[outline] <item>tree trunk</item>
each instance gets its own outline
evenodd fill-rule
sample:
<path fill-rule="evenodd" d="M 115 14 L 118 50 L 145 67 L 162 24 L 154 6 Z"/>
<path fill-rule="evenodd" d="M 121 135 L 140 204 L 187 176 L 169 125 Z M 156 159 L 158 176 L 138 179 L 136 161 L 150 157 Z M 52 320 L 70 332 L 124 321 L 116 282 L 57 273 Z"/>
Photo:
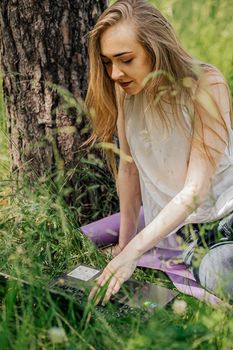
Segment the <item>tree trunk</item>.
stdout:
<path fill-rule="evenodd" d="M 87 85 L 87 61 L 86 34 L 93 26 L 98 17 L 107 5 L 107 0 L 41 0 L 1 0 L 0 11 L 0 41 L 1 69 L 3 73 L 3 88 L 7 109 L 7 124 L 10 137 L 12 164 L 12 170 L 20 177 L 26 174 L 31 183 L 57 171 L 73 190 L 69 198 L 72 205 L 77 205 L 76 200 L 81 188 L 85 190 L 87 185 L 87 178 L 82 180 L 80 178 L 81 154 L 79 146 L 87 137 L 87 131 L 86 122 L 81 108 L 77 107 L 77 101 L 85 96 Z M 106 195 L 107 187 L 102 185 L 92 198 L 90 198 L 91 191 L 85 198 L 85 205 L 90 208 L 90 201 L 96 200 L 95 196 Z M 66 89 L 73 94 L 74 99 L 66 93 Z"/>

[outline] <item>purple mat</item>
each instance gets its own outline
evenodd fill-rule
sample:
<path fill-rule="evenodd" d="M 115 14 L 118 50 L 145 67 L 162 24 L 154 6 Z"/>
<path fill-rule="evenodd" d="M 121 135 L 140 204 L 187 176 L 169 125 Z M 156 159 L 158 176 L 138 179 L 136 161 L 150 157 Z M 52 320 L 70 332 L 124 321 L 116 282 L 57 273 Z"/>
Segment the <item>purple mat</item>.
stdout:
<path fill-rule="evenodd" d="M 181 292 L 212 304 L 217 304 L 222 303 L 222 301 L 199 286 L 193 275 L 184 264 L 179 262 L 181 256 L 182 250 L 177 248 L 172 249 L 158 248 L 150 250 L 143 255 L 138 262 L 138 266 L 164 271 L 173 283 L 176 288 Z M 120 212 L 94 222 L 85 226 L 81 227 L 81 231 L 94 242 L 97 246 L 101 246 L 118 242 L 118 238 L 120 223 Z M 141 208 L 140 215 L 140 220 L 138 230 L 139 232 L 145 227 L 143 211 Z"/>

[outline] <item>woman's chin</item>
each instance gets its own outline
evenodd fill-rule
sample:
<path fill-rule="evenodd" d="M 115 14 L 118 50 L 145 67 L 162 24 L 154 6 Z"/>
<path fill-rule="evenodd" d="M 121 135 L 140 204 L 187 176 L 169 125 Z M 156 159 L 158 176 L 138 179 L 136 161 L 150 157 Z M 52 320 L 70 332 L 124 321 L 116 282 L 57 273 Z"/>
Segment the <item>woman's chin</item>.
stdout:
<path fill-rule="evenodd" d="M 143 89 L 142 87 L 138 87 L 138 88 L 125 89 L 126 94 L 131 96 L 139 94 Z"/>

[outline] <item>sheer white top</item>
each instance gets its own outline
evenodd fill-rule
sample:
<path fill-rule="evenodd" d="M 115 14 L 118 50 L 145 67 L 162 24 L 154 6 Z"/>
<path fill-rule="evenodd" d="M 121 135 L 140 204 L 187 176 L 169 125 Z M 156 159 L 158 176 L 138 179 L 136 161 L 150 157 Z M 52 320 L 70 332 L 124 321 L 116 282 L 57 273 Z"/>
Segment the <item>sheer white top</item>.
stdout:
<path fill-rule="evenodd" d="M 126 95 L 125 104 L 125 124 L 126 136 L 132 155 L 139 172 L 141 191 L 145 220 L 145 225 L 149 224 L 166 205 L 174 197 L 183 189 L 186 177 L 192 138 L 192 125 L 189 112 L 187 114 L 187 106 L 182 105 L 183 116 L 186 127 L 186 133 L 177 125 L 173 124 L 171 132 L 162 132 L 163 128 L 157 116 L 156 108 L 152 109 L 149 105 L 145 94 L 143 91 L 134 96 L 130 96 Z M 230 111 L 226 91 L 221 88 L 221 84 L 216 84 L 213 88 L 214 95 L 219 103 L 226 103 L 224 111 L 224 116 L 230 135 L 230 143 L 221 159 L 214 177 L 211 188 L 206 199 L 196 210 L 192 212 L 182 224 L 175 231 L 180 227 L 188 223 L 200 223 L 213 221 L 219 219 L 233 210 L 233 132 L 230 125 Z M 158 246 L 167 248 L 174 245 L 174 237 L 171 237 L 173 230 L 166 239 L 160 242 Z M 169 119 L 173 117 L 172 106 L 165 102 L 163 107 Z"/>

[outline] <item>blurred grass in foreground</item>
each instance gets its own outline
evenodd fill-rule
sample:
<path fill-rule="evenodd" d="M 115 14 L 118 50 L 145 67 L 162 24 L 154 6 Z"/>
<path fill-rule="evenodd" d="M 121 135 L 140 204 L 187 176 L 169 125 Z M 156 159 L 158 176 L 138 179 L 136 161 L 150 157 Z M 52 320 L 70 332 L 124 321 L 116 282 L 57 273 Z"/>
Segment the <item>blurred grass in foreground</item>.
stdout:
<path fill-rule="evenodd" d="M 0 213 L 0 271 L 6 271 L 12 275 L 30 282 L 31 286 L 23 288 L 22 284 L 13 281 L 6 286 L 0 286 L 0 307 L 1 311 L 0 322 L 0 349 L 114 349 L 126 349 L 130 350 L 145 349 L 175 349 L 180 350 L 189 348 L 198 349 L 229 349 L 233 341 L 233 320 L 232 313 L 222 307 L 216 309 L 190 297 L 180 295 L 181 299 L 185 301 L 184 309 L 179 307 L 156 310 L 152 314 L 148 311 L 137 310 L 119 314 L 116 306 L 110 304 L 93 310 L 93 316 L 88 324 L 83 316 L 86 306 L 86 298 L 79 303 L 68 298 L 65 302 L 53 297 L 48 291 L 43 289 L 50 281 L 80 262 L 103 268 L 107 262 L 106 257 L 89 242 L 79 231 L 76 224 L 74 212 L 67 207 L 61 196 L 55 192 L 45 184 L 41 184 L 32 191 L 22 188 L 11 194 L 9 205 L 2 206 Z M 163 275 L 148 269 L 143 270 L 137 269 L 134 277 L 138 279 L 168 285 Z"/>

